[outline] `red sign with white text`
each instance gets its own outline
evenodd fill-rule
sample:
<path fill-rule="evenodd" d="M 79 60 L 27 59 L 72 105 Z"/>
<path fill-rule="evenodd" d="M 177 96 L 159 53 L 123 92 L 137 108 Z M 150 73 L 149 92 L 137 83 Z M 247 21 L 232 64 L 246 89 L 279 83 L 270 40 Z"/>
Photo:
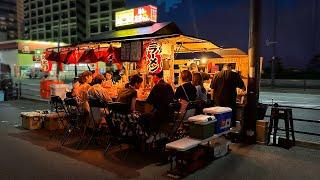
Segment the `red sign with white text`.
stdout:
<path fill-rule="evenodd" d="M 161 72 L 163 68 L 162 62 L 161 49 L 161 45 L 156 42 L 157 41 L 151 40 L 150 43 L 149 42 L 145 51 L 146 55 L 146 59 L 148 72 L 152 73 L 156 73 L 154 74 Z"/>

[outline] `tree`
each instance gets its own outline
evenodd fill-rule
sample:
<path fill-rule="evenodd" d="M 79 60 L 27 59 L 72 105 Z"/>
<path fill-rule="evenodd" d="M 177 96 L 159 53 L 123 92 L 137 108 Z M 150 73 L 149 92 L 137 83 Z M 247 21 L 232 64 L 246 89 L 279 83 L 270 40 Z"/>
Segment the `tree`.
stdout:
<path fill-rule="evenodd" d="M 310 60 L 308 65 L 307 66 L 307 70 L 310 72 L 320 72 L 320 54 L 319 54 L 317 55 L 316 55 Z"/>

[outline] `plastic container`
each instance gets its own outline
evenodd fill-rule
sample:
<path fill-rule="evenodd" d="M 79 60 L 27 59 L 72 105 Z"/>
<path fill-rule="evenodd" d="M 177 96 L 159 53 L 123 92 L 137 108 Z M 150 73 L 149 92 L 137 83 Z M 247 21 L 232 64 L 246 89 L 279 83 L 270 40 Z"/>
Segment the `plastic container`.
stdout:
<path fill-rule="evenodd" d="M 63 81 L 54 80 L 46 79 L 48 80 L 44 80 L 40 81 L 40 96 L 44 99 L 49 99 L 51 95 L 51 85 L 59 84 L 63 84 Z"/>
<path fill-rule="evenodd" d="M 226 131 L 230 130 L 231 124 L 232 113 L 232 109 L 228 107 L 222 107 L 216 106 L 218 107 L 214 107 L 206 108 L 202 111 L 206 114 L 214 115 L 217 121 L 215 127 L 215 133 L 218 134 L 222 133 Z"/>
<path fill-rule="evenodd" d="M 65 99 L 66 97 L 66 92 L 68 91 L 68 87 L 70 87 L 66 84 L 53 84 L 50 86 L 51 90 L 51 95 L 54 96 L 58 96 L 62 99 Z"/>
<path fill-rule="evenodd" d="M 202 115 L 199 115 L 190 117 L 189 118 L 188 120 L 190 124 L 189 127 L 189 136 L 196 139 L 206 139 L 213 136 L 215 131 L 215 124 L 216 120 L 214 116 Z"/>
<path fill-rule="evenodd" d="M 4 100 L 4 91 L 0 90 L 0 102 L 3 102 Z"/>
<path fill-rule="evenodd" d="M 166 148 L 169 149 L 180 151 L 186 151 L 191 149 L 199 145 L 202 142 L 199 140 L 194 139 L 187 137 L 171 142 L 167 144 L 166 143 Z"/>

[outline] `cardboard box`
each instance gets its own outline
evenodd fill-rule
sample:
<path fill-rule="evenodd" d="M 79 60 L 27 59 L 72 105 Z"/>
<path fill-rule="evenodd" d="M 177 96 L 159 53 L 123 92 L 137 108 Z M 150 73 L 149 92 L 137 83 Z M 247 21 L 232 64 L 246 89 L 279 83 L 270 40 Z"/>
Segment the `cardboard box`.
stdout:
<path fill-rule="evenodd" d="M 259 144 L 266 144 L 267 139 L 268 127 L 268 121 L 266 120 L 257 120 L 256 127 L 256 142 Z"/>
<path fill-rule="evenodd" d="M 22 121 L 22 127 L 26 129 L 31 130 L 40 129 L 42 126 L 43 115 L 39 113 L 35 112 L 23 112 L 19 114 L 21 115 L 20 116 Z"/>
<path fill-rule="evenodd" d="M 45 115 L 44 118 L 44 128 L 48 130 L 51 130 L 64 129 L 67 124 L 67 121 L 65 117 L 65 113 L 63 112 L 59 112 L 59 116 L 57 112 L 52 112 L 50 113 Z"/>

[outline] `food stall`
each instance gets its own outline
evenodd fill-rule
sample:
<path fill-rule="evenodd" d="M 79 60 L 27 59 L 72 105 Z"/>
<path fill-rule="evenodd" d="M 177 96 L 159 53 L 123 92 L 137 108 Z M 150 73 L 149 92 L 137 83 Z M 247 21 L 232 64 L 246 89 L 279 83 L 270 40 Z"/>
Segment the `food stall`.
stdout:
<path fill-rule="evenodd" d="M 137 73 L 141 74 L 144 79 L 142 89 L 139 94 L 144 98 L 148 95 L 148 92 L 153 85 L 149 75 L 163 70 L 164 74 L 164 79 L 175 87 L 179 86 L 179 75 L 181 71 L 195 65 L 200 72 L 205 72 L 212 75 L 221 69 L 224 63 L 230 63 L 234 64 L 234 69 L 240 73 L 247 86 L 248 62 L 248 55 L 236 48 L 222 48 L 205 39 L 184 35 L 177 25 L 172 22 L 157 23 L 157 8 L 153 6 L 147 6 L 116 12 L 116 26 L 117 30 L 106 32 L 93 36 L 89 39 L 79 44 L 61 47 L 60 54 L 67 58 L 70 50 L 73 50 L 73 57 L 77 60 L 69 60 L 68 63 L 95 63 L 99 61 L 105 62 L 105 67 L 111 69 L 121 75 L 121 79 L 116 84 L 117 87 L 122 87 L 128 80 L 129 76 Z M 110 57 L 110 49 L 114 55 Z M 48 49 L 51 53 L 54 49 Z M 103 55 L 101 52 L 109 52 Z M 206 88 L 209 89 L 208 82 Z M 102 54 L 100 58 L 96 57 Z M 62 62 L 67 62 L 63 59 Z"/>
<path fill-rule="evenodd" d="M 140 74 L 143 79 L 143 83 L 142 87 L 138 92 L 138 102 L 143 102 L 147 97 L 153 85 L 150 75 L 163 71 L 164 73 L 164 79 L 174 87 L 180 85 L 179 78 L 180 72 L 185 69 L 195 70 L 213 75 L 221 69 L 224 63 L 234 63 L 234 70 L 238 70 L 247 85 L 248 63 L 248 56 L 240 50 L 234 48 L 226 49 L 218 46 L 207 40 L 183 34 L 176 24 L 171 22 L 156 23 L 156 7 L 152 6 L 145 6 L 116 13 L 116 26 L 117 30 L 103 33 L 96 35 L 85 41 L 78 44 L 62 47 L 57 52 L 55 48 L 47 49 L 46 53 L 46 58 L 51 58 L 59 63 L 75 64 L 80 63 L 96 63 L 100 61 L 104 62 L 106 67 L 113 70 L 115 74 L 121 76 L 109 92 L 114 92 L 128 82 L 129 77 L 135 74 Z M 217 111 L 214 109 L 207 114 L 211 115 L 201 120 L 200 124 L 208 126 L 216 118 L 217 126 L 219 131 L 215 131 L 216 135 L 208 138 L 204 138 L 199 141 L 195 142 L 195 147 L 204 144 L 210 146 L 211 138 L 217 138 L 227 133 L 230 127 L 232 110 L 228 107 L 227 111 Z M 228 152 L 227 144 L 223 148 L 223 152 Z M 227 126 L 223 131 L 220 131 L 221 126 Z M 170 149 L 177 149 L 175 143 Z M 193 144 L 187 147 L 193 149 Z M 222 115 L 220 120 L 217 115 Z M 191 141 L 187 139 L 188 144 Z M 116 96 L 116 92 L 112 96 Z"/>

